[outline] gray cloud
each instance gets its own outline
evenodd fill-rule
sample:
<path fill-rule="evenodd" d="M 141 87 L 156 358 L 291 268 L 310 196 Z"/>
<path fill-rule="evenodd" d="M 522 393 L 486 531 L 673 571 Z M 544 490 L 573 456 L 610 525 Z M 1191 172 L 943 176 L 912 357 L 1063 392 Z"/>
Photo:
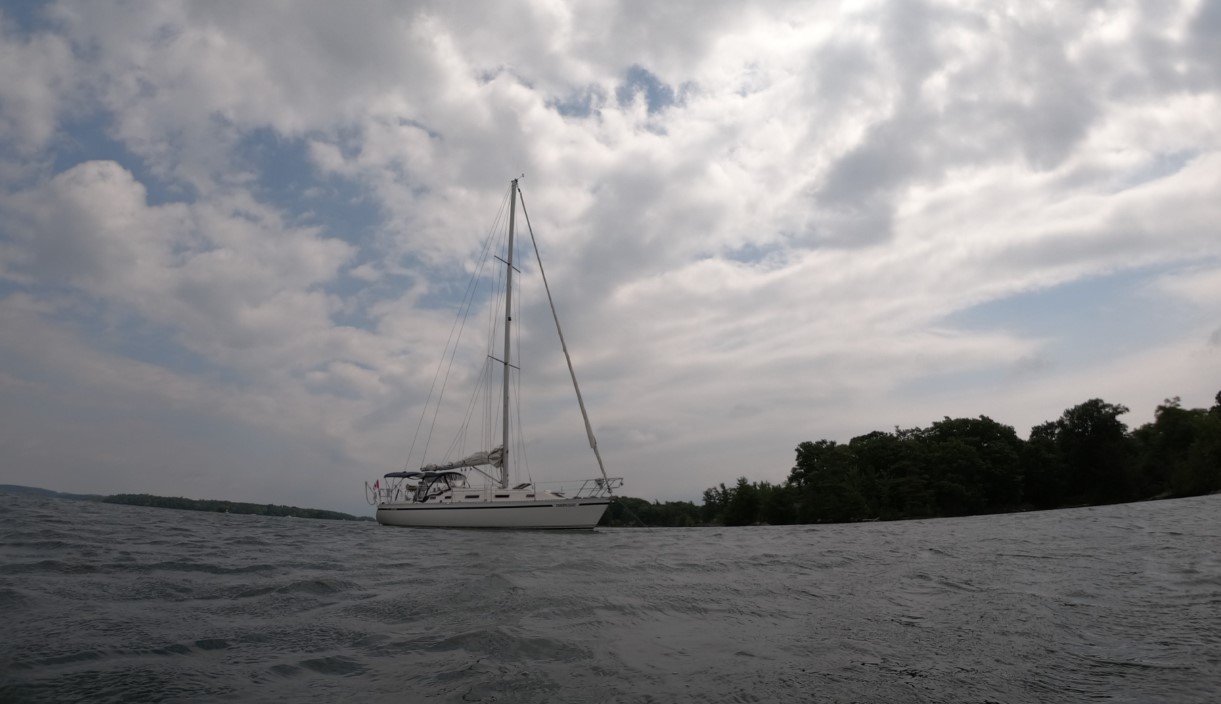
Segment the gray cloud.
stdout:
<path fill-rule="evenodd" d="M 1203 76 L 1203 80 L 1214 90 L 1221 86 L 1221 7 L 1209 2 L 1201 2 L 1190 24 L 1190 36 L 1189 49 Z"/>
<path fill-rule="evenodd" d="M 300 463 L 318 478 L 317 504 L 402 458 L 404 430 L 422 403 L 450 322 L 445 303 L 464 278 L 510 177 L 523 173 L 529 207 L 608 459 L 628 473 L 635 494 L 696 498 L 702 487 L 758 466 L 781 478 L 797 442 L 928 420 L 962 409 L 1021 424 L 1114 388 L 1132 408 L 1180 392 L 1186 379 L 1221 378 L 1214 358 L 1195 354 L 1213 330 L 1194 319 L 1166 341 L 1133 340 L 1131 350 L 1083 368 L 1061 359 L 1046 367 L 1048 341 L 1002 332 L 943 328 L 948 314 L 987 301 L 1138 266 L 1183 267 L 1221 257 L 1213 225 L 1218 220 L 1217 13 L 1210 4 L 1095 3 L 1087 7 L 993 6 L 946 2 L 882 4 L 779 3 L 365 4 L 299 3 L 290 14 L 272 4 L 58 2 L 47 9 L 53 21 L 32 29 L 0 24 L 0 255 L 3 385 L 38 407 L 108 459 L 100 471 L 136 483 L 177 452 L 190 469 L 158 485 L 218 497 L 237 485 L 238 465 L 266 467 L 261 486 L 233 499 L 281 500 L 270 487 Z M 582 450 L 579 426 L 571 445 L 560 366 L 534 378 L 559 385 L 525 402 L 540 424 L 538 456 L 566 464 Z M 275 200 L 276 178 L 246 152 L 259 137 L 302 149 L 293 199 Z M 48 437 L 26 423 L 3 438 L 37 472 L 82 460 L 44 449 Z M 372 226 L 349 229 L 310 214 L 354 193 Z M 1199 316 L 1215 321 L 1211 282 L 1151 293 L 1191 301 Z M 545 322 L 524 332 L 536 363 L 557 362 Z M 203 425 L 233 452 L 214 451 L 187 438 L 187 425 Z M 82 402 L 76 412 L 49 380 L 70 379 Z M 157 438 L 129 457 L 110 437 Z M 134 351 L 115 342 L 132 329 L 152 343 Z M 103 418 L 119 406 L 131 410 L 128 420 Z M 1178 363 L 1150 365 L 1154 353 Z"/>

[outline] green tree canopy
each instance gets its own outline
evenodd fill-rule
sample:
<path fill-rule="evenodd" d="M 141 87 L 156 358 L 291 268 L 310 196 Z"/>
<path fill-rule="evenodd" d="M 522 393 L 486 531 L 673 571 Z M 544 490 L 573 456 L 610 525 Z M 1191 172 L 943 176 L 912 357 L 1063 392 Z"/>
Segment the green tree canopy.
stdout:
<path fill-rule="evenodd" d="M 1028 440 L 1022 440 L 1013 428 L 982 415 L 975 418 L 944 418 L 928 427 L 869 432 L 843 444 L 826 439 L 798 443 L 795 461 L 784 484 L 753 483 L 742 477 L 729 489 L 724 484 L 705 490 L 700 515 L 704 522 L 731 525 L 828 522 L 944 516 L 1103 503 L 1162 496 L 1185 496 L 1221 490 L 1221 396 L 1219 392 L 1211 409 L 1184 409 L 1176 397 L 1158 407 L 1155 422 L 1131 432 L 1120 419 L 1129 408 L 1095 398 L 1065 410 L 1058 419 L 1033 426 Z"/>

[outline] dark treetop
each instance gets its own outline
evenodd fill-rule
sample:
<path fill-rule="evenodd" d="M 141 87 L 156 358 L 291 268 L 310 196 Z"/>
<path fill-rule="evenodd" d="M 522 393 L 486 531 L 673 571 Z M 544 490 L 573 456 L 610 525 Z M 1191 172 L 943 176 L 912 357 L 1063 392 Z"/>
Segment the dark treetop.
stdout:
<path fill-rule="evenodd" d="M 1064 411 L 1060 418 L 1034 427 L 1025 441 L 1012 428 L 987 417 L 944 419 L 928 427 L 875 431 L 841 444 L 831 440 L 801 443 L 796 449 L 796 462 L 785 483 L 752 482 L 743 476 L 729 488 L 724 484 L 705 490 L 701 507 L 689 502 L 652 503 L 628 497 L 611 506 L 602 525 L 730 525 L 820 523 L 971 515 L 1201 495 L 1221 490 L 1221 396 L 1210 409 L 1183 409 L 1178 398 L 1168 399 L 1156 408 L 1155 420 L 1131 431 L 1120 419 L 1129 409 L 1094 398 Z"/>

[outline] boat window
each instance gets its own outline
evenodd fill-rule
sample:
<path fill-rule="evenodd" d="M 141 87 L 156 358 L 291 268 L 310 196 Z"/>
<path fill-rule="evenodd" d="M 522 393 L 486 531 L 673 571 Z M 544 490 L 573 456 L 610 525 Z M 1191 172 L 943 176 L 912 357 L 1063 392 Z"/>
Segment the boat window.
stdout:
<path fill-rule="evenodd" d="M 480 498 L 480 494 L 476 494 L 472 495 L 469 494 L 464 496 L 467 499 L 476 499 Z"/>
<path fill-rule="evenodd" d="M 510 498 L 510 495 L 506 494 L 498 494 L 494 496 L 496 497 L 494 498 Z"/>
<path fill-rule="evenodd" d="M 526 497 L 529 498 L 534 498 L 535 496 L 535 494 L 527 494 Z"/>

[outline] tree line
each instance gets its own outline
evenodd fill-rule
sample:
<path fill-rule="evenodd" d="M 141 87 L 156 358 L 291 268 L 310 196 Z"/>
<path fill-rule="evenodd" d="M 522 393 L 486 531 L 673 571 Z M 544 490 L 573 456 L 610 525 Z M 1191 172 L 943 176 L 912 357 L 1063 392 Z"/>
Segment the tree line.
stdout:
<path fill-rule="evenodd" d="M 144 494 L 119 494 L 102 497 L 100 501 L 108 503 L 227 513 L 276 516 L 291 516 L 301 518 L 340 520 L 372 520 L 340 512 L 281 505 L 248 503 L 219 500 L 198 500 L 179 497 L 167 497 Z"/>
<path fill-rule="evenodd" d="M 945 418 L 928 426 L 867 433 L 842 444 L 831 440 L 806 441 L 796 447 L 796 461 L 785 483 L 753 482 L 742 476 L 732 487 L 723 483 L 704 491 L 701 507 L 691 502 L 652 503 L 628 497 L 611 506 L 602 525 L 655 525 L 659 526 L 793 524 L 958 516 L 1202 495 L 1221 490 L 1221 391 L 1210 409 L 1185 409 L 1177 396 L 1156 407 L 1155 420 L 1130 431 L 1120 419 L 1130 409 L 1095 398 L 1067 409 L 1058 419 L 1035 426 L 1025 441 L 1010 427 L 983 415 L 976 418 Z"/>

